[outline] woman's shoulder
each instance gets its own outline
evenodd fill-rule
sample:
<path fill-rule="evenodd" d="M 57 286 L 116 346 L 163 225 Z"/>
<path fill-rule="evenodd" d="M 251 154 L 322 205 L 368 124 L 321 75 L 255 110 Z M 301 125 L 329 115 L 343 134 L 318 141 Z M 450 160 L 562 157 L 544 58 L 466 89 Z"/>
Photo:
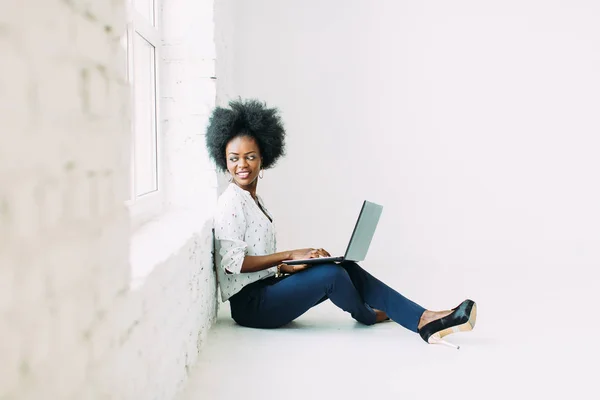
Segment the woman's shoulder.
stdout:
<path fill-rule="evenodd" d="M 217 202 L 216 211 L 216 215 L 222 214 L 224 211 L 228 211 L 234 209 L 239 209 L 243 207 L 247 199 L 243 195 L 239 189 L 238 191 L 234 184 L 230 184 L 222 193 L 219 197 Z"/>

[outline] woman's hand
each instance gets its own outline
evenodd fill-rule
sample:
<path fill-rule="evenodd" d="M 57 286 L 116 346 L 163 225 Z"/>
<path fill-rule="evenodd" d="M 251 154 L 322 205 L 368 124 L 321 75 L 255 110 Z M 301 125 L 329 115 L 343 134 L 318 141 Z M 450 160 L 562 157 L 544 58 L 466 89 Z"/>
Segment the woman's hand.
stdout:
<path fill-rule="evenodd" d="M 317 249 L 311 248 L 304 248 L 291 251 L 287 259 L 292 260 L 296 260 L 309 259 L 323 257 L 330 257 L 330 253 L 321 248 Z M 293 274 L 301 271 L 306 269 L 311 266 L 307 264 L 295 264 L 297 265 L 280 264 L 279 267 L 280 271 L 286 274 Z"/>
<path fill-rule="evenodd" d="M 279 264 L 279 269 L 282 273 L 287 274 L 293 274 L 299 272 L 308 268 L 310 266 L 307 264 L 301 264 L 293 265 L 283 264 Z"/>
<path fill-rule="evenodd" d="M 293 260 L 304 259 L 308 259 L 322 257 L 330 257 L 330 254 L 322 248 L 317 249 L 311 248 L 306 248 L 304 249 L 299 249 L 291 251 L 289 259 Z"/>

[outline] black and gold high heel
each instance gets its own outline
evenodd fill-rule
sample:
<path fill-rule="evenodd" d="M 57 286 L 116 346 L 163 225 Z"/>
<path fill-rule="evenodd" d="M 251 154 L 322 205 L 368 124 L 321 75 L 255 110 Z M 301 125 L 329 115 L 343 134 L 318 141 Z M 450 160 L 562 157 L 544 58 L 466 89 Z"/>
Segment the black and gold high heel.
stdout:
<path fill-rule="evenodd" d="M 472 330 L 476 324 L 477 309 L 475 301 L 467 299 L 461 303 L 458 307 L 454 308 L 450 314 L 446 316 L 431 322 L 425 325 L 418 331 L 423 340 L 430 344 L 441 344 L 458 349 L 461 347 L 443 340 L 443 337 L 456 332 L 463 332 Z"/>

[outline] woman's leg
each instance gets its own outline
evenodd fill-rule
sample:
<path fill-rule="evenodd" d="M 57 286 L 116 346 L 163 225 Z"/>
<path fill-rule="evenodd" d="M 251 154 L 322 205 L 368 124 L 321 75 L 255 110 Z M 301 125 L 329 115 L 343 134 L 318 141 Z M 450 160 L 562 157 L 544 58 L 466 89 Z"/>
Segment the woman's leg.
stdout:
<path fill-rule="evenodd" d="M 348 273 L 354 285 L 366 303 L 372 307 L 383 311 L 393 320 L 411 331 L 418 332 L 418 326 L 421 317 L 426 310 L 419 305 L 408 299 L 393 289 L 383 283 L 371 275 L 354 262 L 344 262 L 340 264 Z"/>
<path fill-rule="evenodd" d="M 297 318 L 311 308 L 328 298 L 337 306 L 350 314 L 358 321 L 364 324 L 370 325 L 376 322 L 375 312 L 367 306 L 354 285 L 347 271 L 339 265 L 333 264 L 323 264 L 312 267 L 288 277 L 270 286 L 266 286 L 259 291 L 254 307 L 246 313 L 241 324 L 258 328 L 274 328 L 282 326 Z"/>

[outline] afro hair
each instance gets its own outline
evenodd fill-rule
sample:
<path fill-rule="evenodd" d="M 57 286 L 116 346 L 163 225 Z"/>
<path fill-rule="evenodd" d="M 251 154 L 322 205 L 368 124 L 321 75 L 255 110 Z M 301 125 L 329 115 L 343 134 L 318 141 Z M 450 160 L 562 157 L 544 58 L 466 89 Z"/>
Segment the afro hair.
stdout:
<path fill-rule="evenodd" d="M 285 154 L 285 131 L 280 117 L 276 108 L 267 108 L 266 104 L 255 99 L 243 100 L 229 101 L 230 109 L 220 107 L 216 107 L 213 111 L 209 121 L 206 133 L 206 144 L 210 158 L 214 161 L 218 169 L 222 171 L 227 171 L 226 150 L 227 144 L 234 138 L 240 136 L 248 136 L 255 139 L 259 147 L 263 161 L 262 168 L 267 169 L 273 167 L 278 159 Z"/>

